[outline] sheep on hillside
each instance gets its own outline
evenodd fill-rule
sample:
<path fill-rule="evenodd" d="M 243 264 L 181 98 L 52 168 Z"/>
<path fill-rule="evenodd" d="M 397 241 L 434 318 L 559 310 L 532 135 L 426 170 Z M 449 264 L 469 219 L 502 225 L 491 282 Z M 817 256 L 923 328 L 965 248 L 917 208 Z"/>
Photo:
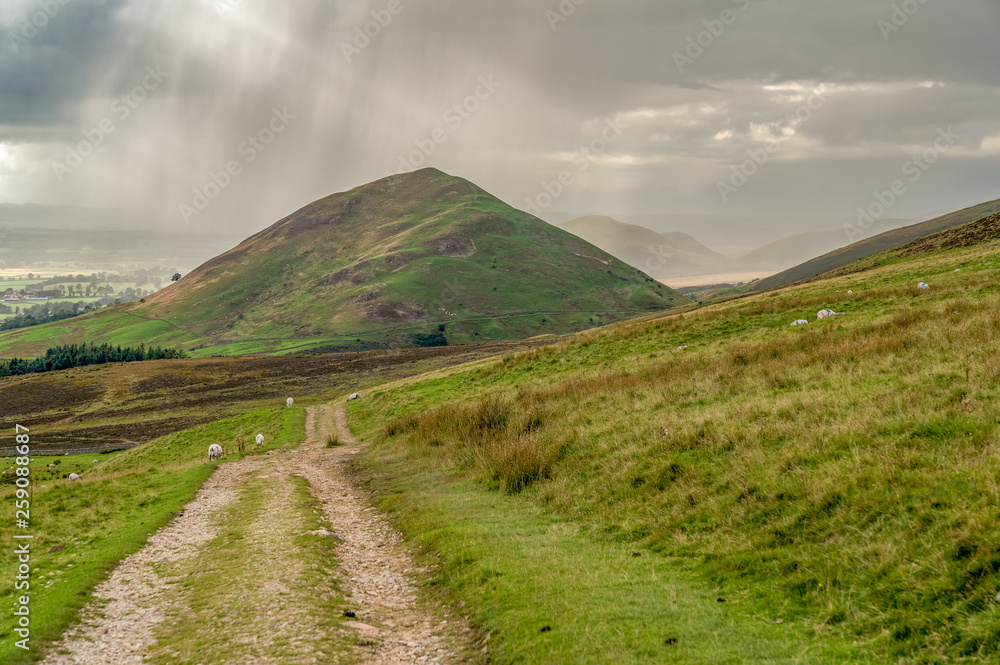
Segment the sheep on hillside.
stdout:
<path fill-rule="evenodd" d="M 209 458 L 211 462 L 217 460 L 223 456 L 223 451 L 222 447 L 218 444 L 212 444 L 209 449 Z"/>
<path fill-rule="evenodd" d="M 258 434 L 255 439 L 256 443 L 257 446 L 261 446 L 264 442 L 264 437 L 262 434 Z"/>
<path fill-rule="evenodd" d="M 349 396 L 348 401 L 353 401 L 362 398 L 364 395 L 360 393 L 354 393 Z"/>
<path fill-rule="evenodd" d="M 286 404 L 288 408 L 291 408 L 293 406 L 294 402 L 293 398 L 289 397 L 286 401 Z"/>
<path fill-rule="evenodd" d="M 70 481 L 74 481 L 79 480 L 80 476 L 79 475 L 75 473 L 71 473 L 68 477 Z"/>
<path fill-rule="evenodd" d="M 843 316 L 845 313 L 837 312 L 829 309 L 825 309 L 817 312 L 817 318 L 822 319 L 839 316 Z"/>

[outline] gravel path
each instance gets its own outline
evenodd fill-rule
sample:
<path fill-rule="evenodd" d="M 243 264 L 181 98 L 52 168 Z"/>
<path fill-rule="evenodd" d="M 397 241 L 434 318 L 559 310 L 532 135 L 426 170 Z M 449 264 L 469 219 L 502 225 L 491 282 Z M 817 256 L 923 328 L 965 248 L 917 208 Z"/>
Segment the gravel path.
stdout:
<path fill-rule="evenodd" d="M 87 664 L 100 665 L 139 665 L 155 640 L 154 631 L 165 617 L 163 598 L 171 582 L 158 575 L 155 569 L 166 564 L 180 563 L 196 555 L 200 547 L 216 536 L 211 515 L 230 504 L 238 496 L 232 488 L 240 474 L 235 465 L 222 465 L 205 484 L 179 517 L 151 537 L 143 549 L 125 559 L 113 572 L 109 578 L 94 589 L 93 596 L 108 602 L 104 609 L 93 605 L 82 613 L 80 624 L 70 630 L 56 649 L 71 653 L 52 653 L 42 662 L 52 665 Z"/>
<path fill-rule="evenodd" d="M 333 449 L 316 451 L 315 446 L 323 446 L 325 442 L 307 441 L 305 457 L 312 461 L 302 466 L 300 473 L 309 480 L 314 493 L 322 502 L 333 530 L 345 541 L 337 551 L 344 574 L 344 587 L 358 610 L 355 628 L 378 645 L 366 662 L 388 665 L 416 663 L 447 663 L 458 662 L 448 645 L 456 642 L 457 634 L 467 634 L 463 627 L 447 625 L 442 618 L 419 604 L 416 591 L 411 581 L 415 568 L 400 534 L 391 527 L 383 515 L 371 506 L 353 486 L 346 471 L 346 463 L 364 447 L 348 430 L 346 412 L 343 407 L 320 406 L 321 432 L 332 426 L 335 419 L 341 445 Z"/>
<path fill-rule="evenodd" d="M 179 517 L 151 537 L 146 547 L 121 563 L 107 580 L 95 589 L 94 596 L 108 601 L 104 608 L 92 606 L 43 662 L 49 665 L 129 665 L 150 662 L 145 658 L 155 652 L 156 636 L 170 633 L 171 619 L 186 611 L 182 578 L 156 572 L 192 569 L 199 551 L 217 535 L 218 515 L 238 500 L 243 483 L 268 481 L 266 510 L 245 534 L 252 552 L 253 614 L 261 630 L 251 639 L 244 635 L 211 651 L 228 655 L 212 663 L 336 663 L 338 656 L 323 648 L 323 636 L 309 599 L 329 589 L 298 589 L 301 571 L 282 563 L 281 534 L 297 529 L 290 475 L 306 477 L 333 531 L 342 541 L 337 548 L 342 588 L 357 616 L 340 625 L 357 645 L 348 660 L 381 665 L 460 662 L 461 644 L 471 642 L 465 622 L 455 621 L 419 598 L 413 580 L 419 572 L 400 534 L 352 483 L 347 464 L 364 447 L 348 431 L 345 409 L 326 405 L 307 409 L 306 441 L 294 451 L 272 451 L 221 465 Z M 272 644 L 290 645 L 279 661 L 267 647 Z M 326 449 L 327 435 L 338 431 L 340 446 Z M 204 617 L 206 634 L 211 634 L 214 617 Z M 267 636 L 259 645 L 256 635 Z M 277 615 L 284 618 L 279 622 L 270 621 Z"/>

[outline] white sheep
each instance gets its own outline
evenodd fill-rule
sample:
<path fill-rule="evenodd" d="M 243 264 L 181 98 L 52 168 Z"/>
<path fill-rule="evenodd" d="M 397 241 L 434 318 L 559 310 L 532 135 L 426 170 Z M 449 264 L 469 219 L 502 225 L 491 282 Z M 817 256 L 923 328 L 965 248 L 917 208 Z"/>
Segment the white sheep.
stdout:
<path fill-rule="evenodd" d="M 223 451 L 222 447 L 218 444 L 212 444 L 209 449 L 209 457 L 210 461 L 215 461 L 223 456 Z"/>
<path fill-rule="evenodd" d="M 353 401 L 362 398 L 364 395 L 360 393 L 354 393 L 349 396 L 348 401 Z"/>
<path fill-rule="evenodd" d="M 809 323 L 809 321 L 804 319 L 798 319 L 791 324 L 791 326 L 795 326 L 804 325 Z"/>
<path fill-rule="evenodd" d="M 289 409 L 293 406 L 294 402 L 293 398 L 289 397 L 286 401 L 286 405 Z"/>
<path fill-rule="evenodd" d="M 76 473 L 72 473 L 68 476 L 70 481 L 74 481 L 79 480 L 80 476 Z"/>
<path fill-rule="evenodd" d="M 918 290 L 930 290 L 930 286 L 927 283 L 923 282 L 919 282 L 917 286 Z"/>
<path fill-rule="evenodd" d="M 257 446 L 261 446 L 264 442 L 264 436 L 261 434 L 257 434 L 255 441 Z"/>

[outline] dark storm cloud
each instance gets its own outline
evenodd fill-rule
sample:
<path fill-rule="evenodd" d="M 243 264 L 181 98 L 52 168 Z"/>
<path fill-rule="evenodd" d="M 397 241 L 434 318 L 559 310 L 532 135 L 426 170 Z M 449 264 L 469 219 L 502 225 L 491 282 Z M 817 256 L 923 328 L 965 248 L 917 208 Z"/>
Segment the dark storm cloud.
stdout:
<path fill-rule="evenodd" d="M 918 9 L 895 31 L 892 2 L 864 0 L 702 0 L 689 2 L 580 0 L 400 0 L 390 13 L 390 1 L 164 0 L 70 1 L 16 54 L 6 38 L 0 51 L 0 199 L 146 208 L 143 222 L 181 228 L 255 230 L 311 200 L 397 171 L 402 163 L 432 165 L 471 179 L 522 208 L 565 169 L 574 180 L 544 213 L 670 214 L 683 213 L 797 217 L 804 226 L 824 227 L 849 214 L 914 151 L 933 139 L 938 128 L 953 127 L 962 140 L 898 208 L 909 215 L 992 199 L 1000 158 L 1000 129 L 994 120 L 1000 95 L 999 47 L 993 35 L 1000 22 L 1000 7 L 992 0 L 906 2 Z M 723 202 L 716 184 L 757 145 L 779 135 L 782 149 L 736 196 Z M 52 165 L 72 158 L 68 152 L 104 121 L 115 127 L 77 167 L 57 178 Z M 612 144 L 581 162 L 581 150 L 597 139 L 605 123 L 616 118 L 629 125 Z M 143 82 L 151 66 L 167 74 L 125 117 L 115 111 Z M 4 34 L 39 7 L 37 0 L 15 0 L 0 9 Z M 830 99 L 806 121 L 790 126 L 783 120 L 819 89 Z M 287 126 L 256 149 L 276 112 L 288 116 Z M 186 219 L 179 211 L 203 201 L 205 209 Z M 476 99 L 483 78 L 498 84 Z M 238 175 L 226 177 L 224 171 L 235 162 Z"/>
<path fill-rule="evenodd" d="M 106 38 L 114 29 L 117 12 L 128 0 L 86 3 L 72 0 L 63 6 L 54 1 L 47 14 L 37 2 L 8 2 L 0 13 L 0 99 L 0 126 L 46 126 L 58 133 L 61 123 L 72 119 L 77 104 L 94 94 L 91 85 L 94 71 L 106 67 L 120 67 L 114 60 L 115 44 Z M 22 35 L 27 24 L 29 36 L 28 40 Z M 0 140 L 8 137 L 5 131 Z M 45 16 L 44 24 L 38 17 Z"/>

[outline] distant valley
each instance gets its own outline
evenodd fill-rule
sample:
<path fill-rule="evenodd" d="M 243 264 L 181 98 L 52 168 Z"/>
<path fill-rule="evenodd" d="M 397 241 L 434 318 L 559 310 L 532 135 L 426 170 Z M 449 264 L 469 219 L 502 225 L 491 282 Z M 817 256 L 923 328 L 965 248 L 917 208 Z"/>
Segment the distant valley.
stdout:
<path fill-rule="evenodd" d="M 659 233 L 639 224 L 627 223 L 611 217 L 594 215 L 563 222 L 559 226 L 600 247 L 614 256 L 675 287 L 689 286 L 729 280 L 749 281 L 754 278 L 769 275 L 848 245 L 851 239 L 843 229 L 798 233 L 770 242 L 751 250 L 728 255 L 714 250 L 690 234 L 679 232 Z M 866 233 L 870 236 L 911 224 L 910 220 L 892 219 L 878 221 Z"/>

